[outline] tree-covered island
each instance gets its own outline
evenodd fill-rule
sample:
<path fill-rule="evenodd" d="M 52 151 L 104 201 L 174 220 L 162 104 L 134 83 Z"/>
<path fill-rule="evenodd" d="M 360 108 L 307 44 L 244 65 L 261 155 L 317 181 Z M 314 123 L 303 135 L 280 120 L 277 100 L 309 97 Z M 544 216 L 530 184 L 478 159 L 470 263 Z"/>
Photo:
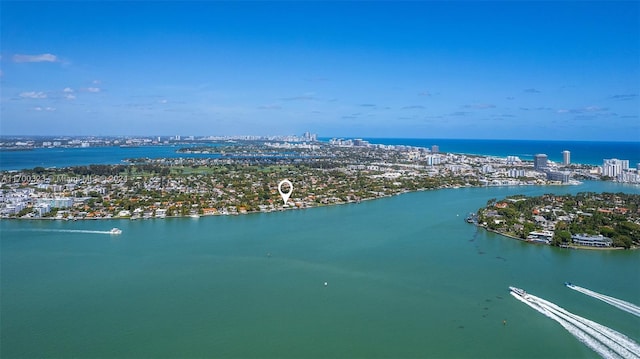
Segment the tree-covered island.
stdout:
<path fill-rule="evenodd" d="M 547 194 L 542 196 L 532 197 L 521 195 L 510 196 L 502 200 L 490 199 L 485 207 L 478 210 L 476 214 L 469 217 L 468 221 L 474 221 L 480 226 L 503 235 L 532 242 L 564 247 L 632 248 L 640 245 L 640 195 L 620 193 L 601 193 L 583 192 L 576 195 L 561 195 Z"/>

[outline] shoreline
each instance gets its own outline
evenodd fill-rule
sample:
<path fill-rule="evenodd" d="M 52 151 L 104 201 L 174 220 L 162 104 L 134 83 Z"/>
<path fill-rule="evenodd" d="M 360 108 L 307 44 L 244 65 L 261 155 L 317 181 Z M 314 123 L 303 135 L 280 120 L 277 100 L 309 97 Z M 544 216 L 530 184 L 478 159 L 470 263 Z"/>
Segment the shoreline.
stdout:
<path fill-rule="evenodd" d="M 471 186 L 451 186 L 447 185 L 434 188 L 421 188 L 413 190 L 403 190 L 396 193 L 383 195 L 378 197 L 362 198 L 358 200 L 354 200 L 340 203 L 322 204 L 314 206 L 300 207 L 291 206 L 286 208 L 283 207 L 268 211 L 247 211 L 243 213 L 239 212 L 235 213 L 198 214 L 199 217 L 234 216 L 261 213 L 270 213 L 294 210 L 311 209 L 321 207 L 355 204 L 366 201 L 371 201 L 400 195 L 410 193 L 451 189 L 472 188 L 481 188 L 535 186 L 545 187 L 548 186 L 554 187 L 563 186 L 572 186 L 576 184 L 561 184 L 551 183 L 542 185 L 538 184 L 531 184 L 523 183 L 515 185 L 507 185 L 485 186 L 481 185 Z M 63 218 L 41 217 L 34 218 L 12 217 L 0 217 L 0 220 L 20 220 L 33 221 L 42 220 L 46 221 L 50 220 L 65 221 L 82 221 L 105 220 L 120 220 L 124 219 L 135 220 L 161 219 L 170 218 L 192 218 L 191 215 L 180 215 L 157 217 L 154 216 L 145 218 L 141 217 L 132 219 L 132 216 L 118 217 L 111 217 L 107 218 L 103 217 Z"/>
<path fill-rule="evenodd" d="M 251 211 L 232 213 L 199 214 L 195 218 L 193 214 L 187 215 L 152 217 L 146 217 L 132 218 L 131 216 L 123 217 L 113 217 L 107 218 L 103 217 L 83 218 L 74 218 L 70 219 L 66 218 L 4 218 L 0 217 L 0 221 L 4 220 L 47 221 L 61 221 L 66 222 L 109 220 L 126 220 L 133 221 L 144 220 L 185 219 L 198 219 L 201 217 L 210 217 L 235 216 L 257 214 L 264 214 L 298 210 L 303 210 L 324 207 L 330 207 L 343 205 L 360 204 L 361 202 L 377 200 L 410 193 L 451 189 L 470 188 L 497 187 L 515 187 L 507 185 L 508 186 L 473 186 L 426 188 L 422 188 L 414 190 L 404 190 L 400 192 L 377 197 L 365 198 L 357 200 L 340 203 L 324 204 L 308 207 L 299 207 L 293 206 L 285 208 L 284 207 L 268 211 Z M 591 250 L 602 251 L 623 250 L 626 248 L 618 247 L 600 247 L 582 246 L 571 244 L 563 246 L 555 246 L 538 242 L 528 241 L 525 239 L 490 229 L 478 223 L 465 222 L 473 225 L 477 228 L 481 228 L 489 232 L 511 239 L 517 240 L 528 244 L 541 245 L 565 249 Z M 552 186 L 557 186 L 557 184 L 550 184 L 546 185 L 537 185 L 541 187 Z M 629 250 L 635 250 L 640 248 L 633 246 Z"/>
<path fill-rule="evenodd" d="M 130 220 L 134 221 L 141 220 L 159 220 L 171 218 L 187 218 L 196 219 L 202 217 L 211 217 L 236 216 L 254 214 L 265 214 L 296 210 L 303 210 L 324 207 L 329 207 L 354 204 L 358 204 L 365 201 L 371 201 L 400 195 L 408 193 L 445 189 L 448 188 L 423 188 L 425 189 L 408 190 L 393 194 L 386 195 L 378 197 L 364 198 L 357 201 L 349 201 L 340 203 L 322 204 L 315 206 L 303 207 L 289 206 L 267 211 L 251 211 L 232 213 L 198 214 L 198 217 L 191 217 L 194 215 L 180 215 L 157 217 L 145 217 L 132 218 L 132 216 L 116 217 L 111 217 L 107 218 L 103 217 L 79 218 L 66 218 L 44 217 L 31 218 L 15 217 L 0 217 L 0 221 L 4 220 L 15 221 L 61 221 L 65 222 L 70 221 L 86 221 L 109 220 Z"/>
<path fill-rule="evenodd" d="M 443 190 L 450 189 L 454 190 L 464 188 L 481 188 L 535 186 L 544 187 L 573 186 L 577 184 L 559 184 L 555 183 L 543 184 L 532 184 L 523 183 L 515 185 L 502 185 L 488 186 L 484 185 L 468 186 L 444 186 L 433 188 L 421 188 L 413 190 L 403 190 L 396 193 L 383 195 L 378 197 L 373 197 L 339 203 L 322 204 L 314 206 L 302 207 L 291 206 L 286 208 L 283 207 L 268 211 L 251 211 L 231 213 L 198 214 L 198 217 L 192 217 L 192 214 L 186 215 L 178 215 L 158 217 L 145 217 L 132 218 L 132 216 L 116 217 L 98 217 L 66 218 L 44 217 L 27 218 L 19 217 L 0 217 L 0 221 L 5 220 L 45 221 L 53 220 L 58 221 L 83 221 L 106 220 L 124 220 L 122 219 L 135 220 L 164 219 L 169 218 L 190 218 L 228 216 L 235 216 L 260 213 L 270 213 L 287 211 L 292 210 L 299 210 L 342 205 L 355 204 L 365 201 L 369 201 L 396 196 L 408 193 Z M 487 230 L 511 238 L 521 240 L 520 238 L 511 236 L 485 228 Z M 478 223 L 476 226 L 481 227 Z"/>
<path fill-rule="evenodd" d="M 582 246 L 571 244 L 563 246 L 554 246 L 550 244 L 546 244 L 538 242 L 528 241 L 527 240 L 494 230 L 492 230 L 481 225 L 473 223 L 477 228 L 481 228 L 487 231 L 510 239 L 514 239 L 528 244 L 536 245 L 540 245 L 562 249 L 592 250 L 601 251 L 626 250 L 626 248 L 620 247 L 602 247 Z M 637 250 L 638 247 L 633 246 L 627 250 Z"/>

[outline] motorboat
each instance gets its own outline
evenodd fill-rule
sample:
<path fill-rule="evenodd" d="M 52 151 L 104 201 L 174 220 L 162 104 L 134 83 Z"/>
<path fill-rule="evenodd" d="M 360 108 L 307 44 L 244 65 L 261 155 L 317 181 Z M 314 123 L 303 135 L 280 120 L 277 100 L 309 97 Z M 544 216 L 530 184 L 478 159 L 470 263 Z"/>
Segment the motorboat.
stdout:
<path fill-rule="evenodd" d="M 512 293 L 514 293 L 523 298 L 526 298 L 527 294 L 528 293 L 524 290 L 516 287 L 510 286 L 509 288 Z"/>

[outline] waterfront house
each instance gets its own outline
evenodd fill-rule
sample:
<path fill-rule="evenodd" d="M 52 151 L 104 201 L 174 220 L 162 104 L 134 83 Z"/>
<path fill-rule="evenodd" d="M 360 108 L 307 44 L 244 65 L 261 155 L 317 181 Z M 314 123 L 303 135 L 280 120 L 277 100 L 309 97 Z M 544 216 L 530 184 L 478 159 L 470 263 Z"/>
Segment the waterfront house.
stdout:
<path fill-rule="evenodd" d="M 597 235 L 577 234 L 571 236 L 573 243 L 584 246 L 601 247 L 610 247 L 612 244 L 612 240 L 609 238 L 602 235 Z"/>
<path fill-rule="evenodd" d="M 544 230 L 540 231 L 533 231 L 529 233 L 526 239 L 527 241 L 541 243 L 550 244 L 552 240 L 553 236 L 554 233 L 550 231 Z"/>

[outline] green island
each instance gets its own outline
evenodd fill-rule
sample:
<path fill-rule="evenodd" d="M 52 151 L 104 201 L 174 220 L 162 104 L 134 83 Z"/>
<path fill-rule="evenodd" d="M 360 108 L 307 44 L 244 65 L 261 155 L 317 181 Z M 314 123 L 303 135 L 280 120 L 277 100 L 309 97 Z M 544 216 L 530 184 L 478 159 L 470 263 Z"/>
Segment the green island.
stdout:
<path fill-rule="evenodd" d="M 640 244 L 640 194 L 582 192 L 575 195 L 558 195 L 550 194 L 534 197 L 519 195 L 510 196 L 501 200 L 490 199 L 485 207 L 468 217 L 467 221 L 505 236 L 535 243 L 539 243 L 562 247 L 591 248 L 637 248 Z"/>

